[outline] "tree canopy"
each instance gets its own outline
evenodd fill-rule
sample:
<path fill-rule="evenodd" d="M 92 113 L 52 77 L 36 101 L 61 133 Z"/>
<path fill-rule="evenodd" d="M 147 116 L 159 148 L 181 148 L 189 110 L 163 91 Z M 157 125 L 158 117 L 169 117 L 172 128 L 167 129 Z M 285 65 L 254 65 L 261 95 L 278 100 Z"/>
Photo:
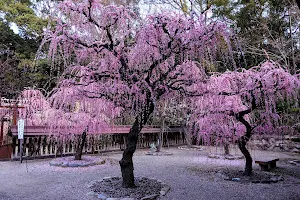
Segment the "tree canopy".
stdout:
<path fill-rule="evenodd" d="M 60 4 L 58 11 L 65 17 L 56 19 L 57 26 L 54 31 L 48 30 L 45 42 L 50 40 L 50 47 L 49 56 L 53 58 L 59 53 L 63 53 L 66 69 L 64 77 L 59 84 L 59 88 L 71 88 L 72 92 L 84 98 L 91 99 L 104 98 L 110 101 L 135 115 L 135 120 L 129 133 L 127 145 L 120 163 L 123 176 L 124 187 L 134 187 L 132 155 L 135 152 L 138 134 L 146 123 L 153 112 L 159 99 L 163 97 L 172 96 L 174 92 L 184 95 L 197 93 L 201 94 L 201 89 L 197 85 L 205 73 L 203 66 L 206 62 L 215 63 L 218 51 L 217 44 L 221 42 L 223 44 L 230 43 L 230 33 L 224 24 L 216 22 L 208 24 L 203 20 L 202 15 L 198 18 L 184 16 L 173 13 L 151 15 L 144 21 L 137 21 L 135 14 L 124 7 L 104 6 L 97 1 L 88 0 L 77 3 L 68 0 Z"/>
<path fill-rule="evenodd" d="M 298 106 L 297 103 L 299 98 L 300 78 L 296 75 L 292 75 L 277 64 L 269 61 L 247 70 L 243 69 L 240 71 L 228 71 L 224 73 L 210 76 L 206 84 L 207 93 L 195 100 L 193 105 L 194 111 L 189 122 L 192 130 L 198 139 L 210 144 L 214 142 L 221 143 L 227 142 L 229 139 L 233 141 L 238 141 L 240 149 L 246 158 L 245 174 L 250 175 L 252 171 L 252 159 L 245 145 L 254 133 L 265 134 L 280 134 L 293 133 L 291 128 L 280 124 L 280 117 L 277 106 L 280 101 L 288 102 L 294 106 Z"/>

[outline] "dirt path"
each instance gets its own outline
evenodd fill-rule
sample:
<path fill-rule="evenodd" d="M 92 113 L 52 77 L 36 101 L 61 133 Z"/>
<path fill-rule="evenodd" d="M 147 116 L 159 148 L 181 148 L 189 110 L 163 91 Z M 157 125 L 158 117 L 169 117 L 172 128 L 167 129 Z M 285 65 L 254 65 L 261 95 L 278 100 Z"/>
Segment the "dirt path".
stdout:
<path fill-rule="evenodd" d="M 300 195 L 300 167 L 291 165 L 286 161 L 296 159 L 300 160 L 300 154 L 288 154 L 280 152 L 252 151 L 253 158 L 256 159 L 268 157 L 269 158 L 277 157 L 281 160 L 277 163 L 278 168 L 274 172 L 283 176 L 285 180 L 277 183 L 267 184 L 256 183 L 243 184 L 238 182 L 228 181 L 216 178 L 215 171 L 227 169 L 239 172 L 243 170 L 244 160 L 235 160 L 231 161 L 207 158 L 207 154 L 215 149 L 207 149 L 204 151 L 173 149 L 163 149 L 173 153 L 173 156 L 145 156 L 146 150 L 138 150 L 134 156 L 135 172 L 135 176 L 142 176 L 159 179 L 171 186 L 171 189 L 166 196 L 161 199 L 166 200 L 185 200 L 218 199 L 294 199 L 299 199 Z M 87 184 L 91 182 L 107 176 L 121 176 L 120 169 L 117 162 L 121 157 L 121 152 L 111 153 L 102 156 L 111 158 L 116 161 L 112 164 L 107 164 L 83 168 L 65 168 L 49 166 L 50 159 L 44 160 L 37 160 L 20 163 L 18 162 L 0 162 L 0 199 L 9 199 L 13 200 L 24 199 L 36 200 L 87 199 L 94 199 L 86 195 L 89 191 Z M 254 163 L 254 171 L 260 171 L 258 166 Z"/>

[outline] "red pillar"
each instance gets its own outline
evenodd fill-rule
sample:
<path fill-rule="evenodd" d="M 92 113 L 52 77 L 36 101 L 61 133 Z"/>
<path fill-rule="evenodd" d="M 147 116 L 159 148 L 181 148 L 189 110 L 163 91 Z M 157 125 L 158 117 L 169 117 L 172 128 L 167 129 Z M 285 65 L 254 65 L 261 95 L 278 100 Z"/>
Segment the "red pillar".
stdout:
<path fill-rule="evenodd" d="M 4 120 L 2 117 L 1 121 L 1 125 L 0 136 L 0 145 L 2 145 L 3 139 L 3 134 L 4 124 Z"/>
<path fill-rule="evenodd" d="M 16 106 L 14 109 L 13 107 L 13 125 L 16 126 L 17 124 L 17 119 L 18 111 Z"/>

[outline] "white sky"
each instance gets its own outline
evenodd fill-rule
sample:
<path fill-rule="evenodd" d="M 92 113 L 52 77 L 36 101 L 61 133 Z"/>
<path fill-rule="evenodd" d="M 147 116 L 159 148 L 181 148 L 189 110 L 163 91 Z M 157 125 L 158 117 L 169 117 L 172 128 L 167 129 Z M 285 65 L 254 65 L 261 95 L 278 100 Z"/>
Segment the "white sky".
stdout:
<path fill-rule="evenodd" d="M 16 35 L 17 33 L 18 35 L 19 31 L 17 25 L 14 23 L 10 23 L 10 27 Z"/>
<path fill-rule="evenodd" d="M 162 10 L 174 10 L 171 6 L 167 4 L 163 4 L 153 3 L 153 0 L 140 0 L 139 4 L 141 17 L 144 18 L 148 15 L 151 14 L 158 12 Z M 14 32 L 14 33 L 18 34 L 19 32 L 17 25 L 14 23 L 10 23 L 10 27 Z M 40 13 L 36 13 L 39 14 L 40 16 Z"/>
<path fill-rule="evenodd" d="M 163 4 L 153 3 L 152 4 L 153 0 L 140 0 L 139 4 L 141 17 L 144 18 L 148 15 L 151 14 L 158 12 L 162 10 L 167 10 L 171 11 L 172 9 L 174 12 L 174 8 L 172 8 L 172 6 L 168 4 Z"/>

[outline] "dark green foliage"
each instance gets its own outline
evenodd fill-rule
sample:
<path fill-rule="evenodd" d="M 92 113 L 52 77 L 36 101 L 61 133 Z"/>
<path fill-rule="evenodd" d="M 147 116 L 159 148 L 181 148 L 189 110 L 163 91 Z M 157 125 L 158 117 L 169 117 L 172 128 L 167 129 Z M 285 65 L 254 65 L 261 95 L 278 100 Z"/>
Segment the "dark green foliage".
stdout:
<path fill-rule="evenodd" d="M 213 16 L 218 19 L 222 18 L 229 19 L 235 24 L 235 29 L 240 38 L 245 53 L 244 55 L 248 67 L 254 66 L 269 58 L 273 60 L 277 61 L 286 66 L 293 72 L 300 68 L 300 57 L 298 56 L 300 52 L 299 45 L 297 45 L 300 34 L 299 28 L 294 29 L 299 26 L 299 8 L 296 6 L 295 1 L 290 0 L 286 1 L 276 0 L 239 0 L 235 1 L 231 0 L 215 0 L 211 2 L 214 4 L 213 9 Z"/>
<path fill-rule="evenodd" d="M 55 85 L 57 73 L 53 72 L 48 64 L 47 60 L 39 60 L 34 62 L 35 56 L 40 44 L 42 36 L 42 30 L 47 24 L 47 20 L 38 17 L 33 10 L 34 5 L 29 1 L 14 1 L 6 0 L 0 2 L 0 13 L 2 14 L 2 18 L 0 18 L 0 72 L 0 97 L 12 98 L 16 98 L 23 89 L 27 87 L 32 87 L 41 88 L 47 91 L 51 90 Z M 19 34 L 15 34 L 10 27 L 12 22 L 18 26 Z"/>
<path fill-rule="evenodd" d="M 295 142 L 299 142 L 300 144 L 300 138 L 291 138 L 291 141 Z"/>
<path fill-rule="evenodd" d="M 47 26 L 48 20 L 45 19 L 37 16 L 32 8 L 35 6 L 30 0 L 18 0 L 20 1 L 12 0 L 1 0 L 0 7 L 0 13 L 4 14 L 4 18 L 7 22 L 11 23 L 14 22 L 18 26 L 20 33 L 23 37 L 35 38 L 40 36 L 42 33 L 42 28 Z"/>

